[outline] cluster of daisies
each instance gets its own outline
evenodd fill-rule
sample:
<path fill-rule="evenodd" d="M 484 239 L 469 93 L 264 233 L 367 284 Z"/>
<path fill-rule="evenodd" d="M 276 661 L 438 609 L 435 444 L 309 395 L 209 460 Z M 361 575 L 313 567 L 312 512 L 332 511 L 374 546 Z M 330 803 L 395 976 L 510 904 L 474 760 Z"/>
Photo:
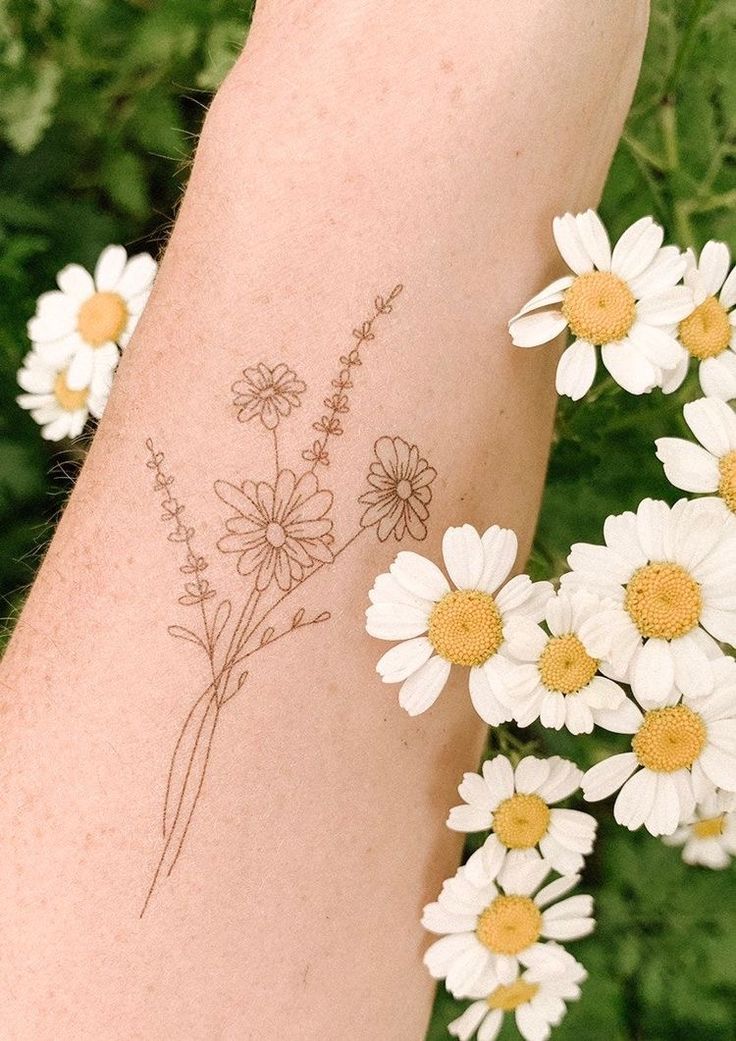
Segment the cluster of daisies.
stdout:
<path fill-rule="evenodd" d="M 598 347 L 604 365 L 615 381 L 632 394 L 678 389 L 695 358 L 703 397 L 684 406 L 684 419 L 695 440 L 660 438 L 655 448 L 672 485 L 697 496 L 670 505 L 646 498 L 636 510 L 607 518 L 601 545 L 575 544 L 558 585 L 511 574 L 518 554 L 515 533 L 494 525 L 482 534 L 469 525 L 447 529 L 442 542 L 443 568 L 415 552 L 401 551 L 371 589 L 366 631 L 393 644 L 376 665 L 383 682 L 400 684 L 399 703 L 413 716 L 432 707 L 454 671 L 463 670 L 474 710 L 490 725 L 540 726 L 577 735 L 599 728 L 624 736 L 626 750 L 602 759 L 585 772 L 561 757 L 510 759 L 500 754 L 484 762 L 481 773 L 466 773 L 458 790 L 464 803 L 450 810 L 447 826 L 456 831 L 486 833 L 486 839 L 423 912 L 424 928 L 439 936 L 424 955 L 429 972 L 469 1006 L 448 1028 L 461 1041 L 494 1041 L 509 1013 L 526 1041 L 544 1041 L 580 991 L 586 972 L 563 945 L 593 931 L 592 899 L 573 892 L 595 837 L 595 818 L 561 804 L 578 792 L 590 803 L 615 795 L 614 820 L 680 846 L 685 862 L 723 869 L 736 853 L 736 661 L 727 650 L 736 646 L 736 413 L 736 275 L 726 245 L 710 241 L 698 256 L 663 244 L 663 230 L 648 217 L 634 223 L 612 248 L 599 216 L 591 211 L 555 219 L 553 230 L 560 253 L 572 272 L 535 296 L 509 324 L 514 344 L 537 347 L 569 328 L 573 338 L 558 364 L 557 390 L 577 400 L 585 395 L 595 379 Z"/>
<path fill-rule="evenodd" d="M 108 399 L 113 375 L 119 361 L 120 351 L 129 342 L 150 293 L 157 268 L 156 262 L 146 252 L 129 257 L 122 246 L 110 245 L 99 255 L 93 275 L 80 265 L 73 263 L 63 268 L 57 276 L 57 289 L 42 294 L 38 299 L 36 313 L 27 324 L 31 346 L 18 373 L 18 383 L 24 392 L 16 399 L 41 427 L 42 437 L 53 442 L 79 436 L 89 417 L 100 418 Z"/>

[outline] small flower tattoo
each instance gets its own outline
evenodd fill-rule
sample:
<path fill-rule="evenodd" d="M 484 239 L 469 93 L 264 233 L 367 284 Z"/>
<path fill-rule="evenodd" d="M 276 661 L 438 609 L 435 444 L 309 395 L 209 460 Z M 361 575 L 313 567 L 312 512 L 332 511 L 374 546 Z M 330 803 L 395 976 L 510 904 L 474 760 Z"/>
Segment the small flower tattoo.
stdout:
<path fill-rule="evenodd" d="M 237 566 L 241 576 L 256 573 L 256 588 L 262 592 L 275 582 L 282 591 L 287 591 L 317 563 L 331 563 L 332 521 L 328 516 L 333 500 L 332 492 L 319 489 L 317 479 L 313 473 L 307 472 L 298 480 L 291 470 L 280 470 L 274 487 L 267 482 L 244 481 L 240 487 L 221 480 L 214 483 L 217 496 L 237 512 L 226 521 L 228 533 L 219 540 L 218 547 L 223 553 L 239 553 Z"/>
<path fill-rule="evenodd" d="M 305 383 L 298 379 L 295 372 L 282 363 L 271 369 L 262 362 L 255 367 L 243 370 L 243 379 L 235 382 L 232 387 L 234 405 L 238 408 L 238 418 L 242 423 L 257 417 L 268 430 L 275 430 L 281 419 L 287 417 L 293 409 L 301 404 L 300 398 L 306 389 Z"/>
<path fill-rule="evenodd" d="M 410 445 L 403 438 L 383 436 L 374 444 L 375 458 L 371 464 L 367 479 L 371 488 L 357 500 L 368 507 L 362 515 L 360 523 L 363 528 L 377 526 L 377 534 L 380 541 L 386 541 L 392 533 L 397 541 L 401 540 L 407 532 L 416 540 L 424 540 L 427 534 L 426 522 L 429 515 L 428 507 L 432 497 L 431 485 L 437 473 L 420 454 L 416 445 Z"/>

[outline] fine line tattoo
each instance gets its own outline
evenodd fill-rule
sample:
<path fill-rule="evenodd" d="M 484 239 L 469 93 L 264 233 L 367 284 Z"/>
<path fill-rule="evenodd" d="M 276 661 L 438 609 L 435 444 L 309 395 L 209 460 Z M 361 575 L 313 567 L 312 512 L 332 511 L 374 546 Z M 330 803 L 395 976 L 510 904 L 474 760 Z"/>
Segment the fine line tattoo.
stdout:
<path fill-rule="evenodd" d="M 357 502 L 366 507 L 357 528 L 337 547 L 334 529 L 335 499 L 331 490 L 321 487 L 317 471 L 333 464 L 327 446 L 331 439 L 344 435 L 343 416 L 349 413 L 349 391 L 353 389 L 355 370 L 363 364 L 362 349 L 374 339 L 377 319 L 391 314 L 403 287 L 397 284 L 386 297 L 376 296 L 370 316 L 353 331 L 354 344 L 348 353 L 342 355 L 321 415 L 311 426 L 320 436 L 300 454 L 306 466 L 300 473 L 280 465 L 280 442 L 284 425 L 300 409 L 307 386 L 284 362 L 272 368 L 262 362 L 245 370 L 231 387 L 237 419 L 246 425 L 255 420 L 267 437 L 271 462 L 268 476 L 235 484 L 225 480 L 214 481 L 214 494 L 230 511 L 216 549 L 234 561 L 239 578 L 239 597 L 220 597 L 206 576 L 210 561 L 198 550 L 196 527 L 187 520 L 186 507 L 173 492 L 174 478 L 167 466 L 165 455 L 149 437 L 145 442 L 146 460 L 161 507 L 161 518 L 168 526 L 168 541 L 178 546 L 183 558 L 179 568 L 184 586 L 177 603 L 194 612 L 192 623 L 168 625 L 169 635 L 193 646 L 203 659 L 203 685 L 190 704 L 174 746 L 168 769 L 162 810 L 160 852 L 141 912 L 143 916 L 158 885 L 171 874 L 183 849 L 202 790 L 216 732 L 221 723 L 224 707 L 246 687 L 255 655 L 295 632 L 329 622 L 329 610 L 310 613 L 300 604 L 288 607 L 311 576 L 332 565 L 367 531 L 374 529 L 379 540 L 425 539 L 435 472 L 416 446 L 399 436 L 381 436 L 374 442 L 366 489 Z"/>

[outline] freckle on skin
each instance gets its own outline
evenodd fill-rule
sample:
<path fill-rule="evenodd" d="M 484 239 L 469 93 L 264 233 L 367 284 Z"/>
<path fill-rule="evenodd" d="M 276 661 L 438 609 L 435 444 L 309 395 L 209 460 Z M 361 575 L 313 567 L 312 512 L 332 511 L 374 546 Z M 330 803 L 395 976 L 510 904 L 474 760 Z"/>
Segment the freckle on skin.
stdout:
<path fill-rule="evenodd" d="M 454 71 L 454 64 L 451 60 L 447 59 L 443 59 L 440 63 L 440 67 L 443 72 L 448 73 Z"/>

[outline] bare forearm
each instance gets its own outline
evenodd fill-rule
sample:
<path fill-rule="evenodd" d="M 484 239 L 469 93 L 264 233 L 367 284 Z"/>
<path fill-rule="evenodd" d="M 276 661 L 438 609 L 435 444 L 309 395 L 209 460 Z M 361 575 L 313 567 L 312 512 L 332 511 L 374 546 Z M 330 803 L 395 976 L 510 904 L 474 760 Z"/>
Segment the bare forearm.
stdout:
<path fill-rule="evenodd" d="M 122 1039 L 343 1038 L 354 1032 L 381 1041 L 421 1037 L 432 995 L 420 961 L 419 909 L 458 856 L 458 845 L 442 824 L 459 773 L 477 762 L 483 735 L 459 683 L 422 721 L 408 719 L 375 676 L 376 648 L 361 633 L 367 588 L 399 548 L 435 548 L 448 523 L 505 524 L 531 541 L 553 418 L 553 357 L 511 349 L 504 323 L 552 264 L 543 243 L 552 214 L 596 202 L 636 77 L 646 15 L 634 1 L 596 4 L 339 3 L 265 3 L 248 46 L 207 119 L 190 185 L 148 309 L 121 366 L 111 404 L 3 665 L 3 803 L 0 812 L 4 913 L 0 996 L 11 1041 Z M 436 472 L 410 525 L 366 518 L 369 466 L 381 464 L 383 439 Z M 280 411 L 258 412 L 246 368 L 290 369 Z M 254 531 L 242 503 L 250 494 L 274 529 Z M 298 548 L 284 552 L 277 526 Z M 291 502 L 287 521 L 274 504 Z"/>

